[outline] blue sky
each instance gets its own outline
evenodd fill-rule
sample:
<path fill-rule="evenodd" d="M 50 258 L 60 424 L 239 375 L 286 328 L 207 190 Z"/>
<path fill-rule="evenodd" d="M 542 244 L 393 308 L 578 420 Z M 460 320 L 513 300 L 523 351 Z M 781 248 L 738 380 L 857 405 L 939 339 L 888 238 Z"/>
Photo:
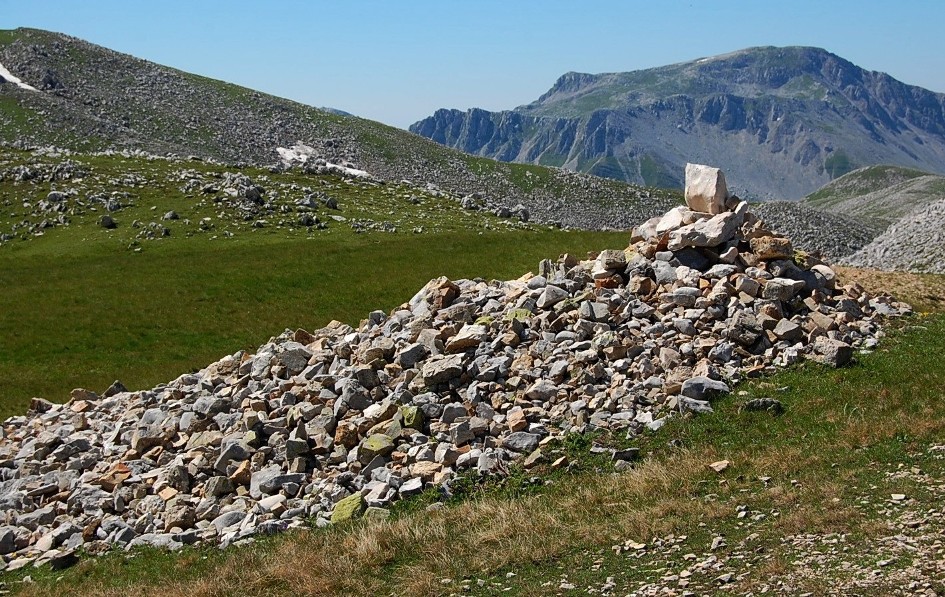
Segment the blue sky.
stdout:
<path fill-rule="evenodd" d="M 246 2 L 239 0 L 0 0 L 0 29 L 28 26 L 63 32 L 152 61 L 314 105 L 335 107 L 403 128 L 441 107 L 507 109 L 536 100 L 564 71 L 613 72 L 658 66 L 760 45 L 809 45 L 823 47 L 867 69 L 884 71 L 905 82 L 945 93 L 945 0 L 913 0 L 894 3 L 865 0 L 646 1 L 540 0 L 294 1 Z"/>

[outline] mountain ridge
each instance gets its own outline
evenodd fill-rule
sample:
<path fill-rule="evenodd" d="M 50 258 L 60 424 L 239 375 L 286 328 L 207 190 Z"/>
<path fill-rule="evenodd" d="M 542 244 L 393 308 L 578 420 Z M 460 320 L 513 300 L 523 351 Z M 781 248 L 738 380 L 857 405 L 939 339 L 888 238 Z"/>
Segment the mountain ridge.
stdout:
<path fill-rule="evenodd" d="M 565 73 L 537 101 L 502 112 L 440 110 L 411 126 L 410 130 L 444 144 L 477 155 L 518 162 L 547 164 L 645 184 L 681 187 L 681 166 L 689 160 L 720 166 L 743 186 L 735 189 L 757 199 L 800 198 L 854 168 L 881 163 L 945 172 L 945 95 L 905 84 L 884 73 L 867 70 L 820 48 L 767 46 L 627 73 Z"/>
<path fill-rule="evenodd" d="M 805 199 L 804 204 L 827 212 L 855 217 L 861 221 L 871 221 L 884 228 L 893 224 L 911 212 L 916 211 L 945 198 L 945 176 L 924 172 L 920 170 L 883 166 L 872 166 L 853 171 L 832 181 Z"/>

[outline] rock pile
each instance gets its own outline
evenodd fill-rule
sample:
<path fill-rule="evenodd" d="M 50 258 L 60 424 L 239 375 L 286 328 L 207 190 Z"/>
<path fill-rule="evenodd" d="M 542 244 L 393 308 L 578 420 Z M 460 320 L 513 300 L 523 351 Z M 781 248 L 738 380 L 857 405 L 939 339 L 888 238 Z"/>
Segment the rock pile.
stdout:
<path fill-rule="evenodd" d="M 839 366 L 877 343 L 882 317 L 908 312 L 908 307 L 884 296 L 872 297 L 856 286 L 839 286 L 832 269 L 810 256 L 795 254 L 788 239 L 776 236 L 725 191 L 720 174 L 695 166 L 692 175 L 716 178 L 689 203 L 706 211 L 681 206 L 640 226 L 626 250 L 606 250 L 584 261 L 570 255 L 540 263 L 539 272 L 508 281 L 434 279 L 390 315 L 376 310 L 357 328 L 336 322 L 314 332 L 286 331 L 251 354 L 239 352 L 150 390 L 131 392 L 117 384 L 102 394 L 77 389 L 62 406 L 36 398 L 30 414 L 6 420 L 0 445 L 0 547 L 9 568 L 48 562 L 65 566 L 79 546 L 93 553 L 114 546 L 156 545 L 171 548 L 195 542 L 233 543 L 315 521 L 321 525 L 361 516 L 384 516 L 390 503 L 437 485 L 448 489 L 451 478 L 466 471 L 501 473 L 513 462 L 530 467 L 543 460 L 543 447 L 554 438 L 595 428 L 633 434 L 660 427 L 670 416 L 711 410 L 710 400 L 744 376 L 808 357 Z"/>

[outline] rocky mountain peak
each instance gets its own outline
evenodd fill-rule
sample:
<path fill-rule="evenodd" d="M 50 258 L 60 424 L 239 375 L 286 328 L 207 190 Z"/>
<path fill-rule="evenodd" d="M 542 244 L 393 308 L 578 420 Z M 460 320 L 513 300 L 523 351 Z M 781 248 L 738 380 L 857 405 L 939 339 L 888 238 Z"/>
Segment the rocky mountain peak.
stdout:
<path fill-rule="evenodd" d="M 540 103 L 559 94 L 567 94 L 577 92 L 596 81 L 599 76 L 586 73 L 580 73 L 572 71 L 564 74 L 558 79 L 548 92 L 544 94 L 538 99 L 537 103 Z"/>
<path fill-rule="evenodd" d="M 883 73 L 868 71 L 824 49 L 808 47 L 759 47 L 633 72 L 597 74 L 566 73 L 538 100 L 510 111 L 470 116 L 442 113 L 411 126 L 412 131 L 468 152 L 504 160 L 553 165 L 603 176 L 654 185 L 681 187 L 683 166 L 690 159 L 717 163 L 746 185 L 738 191 L 755 199 L 798 199 L 854 168 L 883 163 L 945 173 L 945 95 L 902 83 Z"/>

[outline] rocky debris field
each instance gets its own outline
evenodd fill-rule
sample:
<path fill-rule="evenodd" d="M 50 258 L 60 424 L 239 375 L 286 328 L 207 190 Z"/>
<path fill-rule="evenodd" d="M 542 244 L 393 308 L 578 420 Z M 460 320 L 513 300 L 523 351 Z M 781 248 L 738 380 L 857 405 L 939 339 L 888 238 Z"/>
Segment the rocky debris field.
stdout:
<path fill-rule="evenodd" d="M 914 271 L 932 273 L 945 273 L 945 199 L 941 199 L 908 214 L 892 225 L 870 243 L 854 254 L 844 257 L 841 262 L 846 265 L 872 268 L 889 271 L 896 270 Z"/>
<path fill-rule="evenodd" d="M 815 209 L 798 202 L 775 201 L 753 204 L 751 210 L 772 229 L 780 231 L 791 239 L 795 246 L 811 252 L 816 251 L 821 253 L 831 260 L 837 260 L 852 254 L 866 246 L 880 234 L 882 228 L 869 222 Z"/>
<path fill-rule="evenodd" d="M 689 207 L 679 207 L 640 226 L 625 250 L 606 250 L 583 261 L 571 255 L 540 262 L 538 272 L 510 281 L 434 279 L 392 313 L 374 312 L 356 328 L 336 322 L 316 331 L 286 331 L 251 354 L 241 351 L 150 390 L 129 391 L 117 382 L 102 394 L 78 388 L 63 405 L 36 398 L 29 413 L 4 421 L 0 443 L 0 550 L 7 570 L 29 565 L 69 566 L 79 548 L 89 553 L 145 545 L 173 548 L 200 542 L 228 545 L 315 522 L 319 526 L 363 516 L 387 516 L 392 503 L 436 486 L 447 496 L 457 475 L 500 475 L 516 464 L 528 468 L 544 459 L 543 446 L 569 433 L 600 429 L 633 435 L 661 427 L 669 417 L 712 411 L 711 400 L 740 379 L 809 358 L 837 367 L 878 344 L 883 318 L 909 312 L 909 307 L 886 296 L 870 296 L 858 286 L 841 286 L 829 265 L 793 251 L 790 240 L 773 234 L 741 203 L 728 199 L 723 180 L 688 198 Z M 613 454 L 619 470 L 637 455 L 632 450 Z"/>
<path fill-rule="evenodd" d="M 302 171 L 240 169 L 217 163 L 152 156 L 138 152 L 117 154 L 110 152 L 79 156 L 60 149 L 46 148 L 29 152 L 0 150 L 0 243 L 34 239 L 77 224 L 114 231 L 115 235 L 127 239 L 130 247 L 137 248 L 149 241 L 197 235 L 225 238 L 267 230 L 291 234 L 311 235 L 323 230 L 349 228 L 356 232 L 413 233 L 436 232 L 445 226 L 484 229 L 529 229 L 527 212 L 515 218 L 510 210 L 458 209 L 464 198 L 438 189 L 434 186 L 417 187 L 407 183 L 385 183 L 369 177 L 347 175 L 348 167 L 329 168 L 315 159 Z"/>

